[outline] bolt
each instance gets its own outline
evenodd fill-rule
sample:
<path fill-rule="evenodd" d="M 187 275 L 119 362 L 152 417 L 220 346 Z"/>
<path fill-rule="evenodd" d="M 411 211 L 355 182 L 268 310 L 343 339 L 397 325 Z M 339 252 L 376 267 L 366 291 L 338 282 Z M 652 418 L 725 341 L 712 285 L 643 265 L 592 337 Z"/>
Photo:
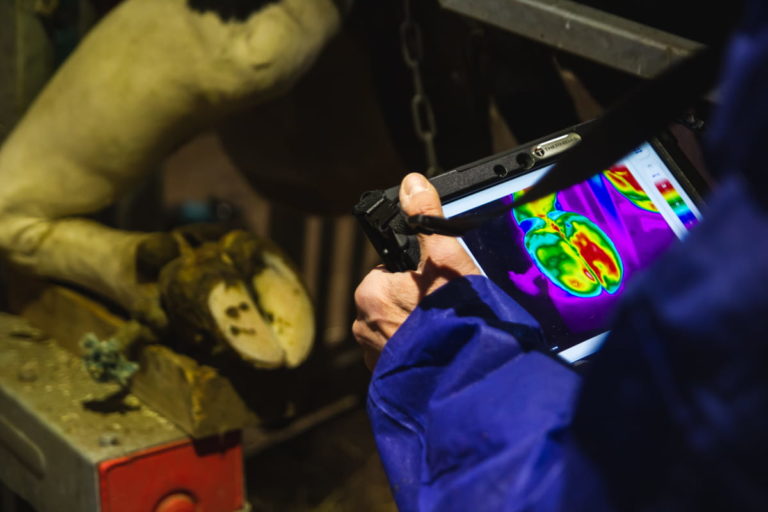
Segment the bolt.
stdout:
<path fill-rule="evenodd" d="M 99 436 L 98 442 L 101 447 L 105 447 L 116 446 L 120 444 L 119 438 L 116 434 L 112 433 L 106 433 Z"/>
<path fill-rule="evenodd" d="M 127 395 L 129 396 L 126 396 L 123 402 L 125 406 L 131 409 L 137 409 L 141 407 L 141 403 L 140 401 L 136 396 L 132 395 Z"/>

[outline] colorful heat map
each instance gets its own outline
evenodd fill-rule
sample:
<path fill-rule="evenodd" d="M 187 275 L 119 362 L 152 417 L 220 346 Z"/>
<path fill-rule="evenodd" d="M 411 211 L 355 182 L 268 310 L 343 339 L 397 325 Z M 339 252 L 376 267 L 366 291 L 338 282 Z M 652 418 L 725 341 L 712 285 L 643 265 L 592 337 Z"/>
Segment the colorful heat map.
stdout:
<path fill-rule="evenodd" d="M 653 212 L 658 212 L 658 210 L 650 198 L 626 166 L 622 165 L 617 165 L 603 173 L 610 183 L 625 197 L 638 207 L 645 210 Z"/>
<path fill-rule="evenodd" d="M 541 272 L 548 277 L 550 281 L 573 295 L 581 297 L 594 297 L 605 291 L 612 294 L 618 290 L 623 277 L 623 265 L 620 256 L 611 240 L 598 226 L 585 216 L 572 212 L 562 211 L 554 194 L 514 210 L 514 218 L 525 234 L 524 245 L 527 251 Z M 515 198 L 521 195 L 524 191 L 513 194 Z"/>
<path fill-rule="evenodd" d="M 539 269 L 550 281 L 569 293 L 579 297 L 595 297 L 604 291 L 612 295 L 620 288 L 624 272 L 622 260 L 613 241 L 592 220 L 578 213 L 563 211 L 557 200 L 557 194 L 549 196 L 514 210 L 513 215 L 524 234 L 524 245 L 528 253 Z M 648 212 L 659 213 L 658 208 L 627 167 L 619 164 L 605 171 L 602 175 L 618 192 L 635 206 Z M 656 187 L 687 229 L 692 227 L 698 220 L 667 178 L 655 182 Z M 593 189 L 599 189 L 605 185 L 597 176 L 588 182 Z M 514 199 L 520 197 L 526 190 L 522 190 L 513 194 Z M 598 200 L 605 199 L 605 195 L 597 193 Z"/>
<path fill-rule="evenodd" d="M 461 238 L 484 272 L 541 324 L 546 342 L 554 349 L 562 350 L 604 332 L 627 281 L 657 258 L 678 237 L 659 208 L 666 210 L 655 190 L 649 195 L 626 165 L 618 165 L 586 181 L 550 196 L 515 209 L 510 215 L 496 218 Z M 672 184 L 664 178 L 647 178 L 687 228 L 697 220 Z M 463 213 L 469 215 L 507 204 L 520 193 L 506 196 Z"/>

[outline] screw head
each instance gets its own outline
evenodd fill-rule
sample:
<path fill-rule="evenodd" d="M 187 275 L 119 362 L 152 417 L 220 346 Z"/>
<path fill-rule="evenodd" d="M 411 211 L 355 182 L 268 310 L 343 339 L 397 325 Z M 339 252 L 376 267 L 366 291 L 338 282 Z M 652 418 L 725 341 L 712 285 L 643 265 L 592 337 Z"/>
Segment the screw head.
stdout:
<path fill-rule="evenodd" d="M 116 434 L 112 433 L 105 433 L 100 435 L 98 440 L 100 447 L 107 447 L 119 445 L 119 438 Z"/>

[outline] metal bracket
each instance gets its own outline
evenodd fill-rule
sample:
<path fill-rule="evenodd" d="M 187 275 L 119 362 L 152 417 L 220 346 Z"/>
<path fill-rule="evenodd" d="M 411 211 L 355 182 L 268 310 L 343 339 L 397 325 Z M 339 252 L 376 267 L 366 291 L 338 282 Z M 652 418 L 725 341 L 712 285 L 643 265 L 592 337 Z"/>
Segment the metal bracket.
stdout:
<path fill-rule="evenodd" d="M 703 44 L 568 0 L 439 0 L 443 7 L 461 14 L 517 34 L 592 60 L 604 65 L 645 78 L 650 78 L 676 61 L 702 48 Z"/>

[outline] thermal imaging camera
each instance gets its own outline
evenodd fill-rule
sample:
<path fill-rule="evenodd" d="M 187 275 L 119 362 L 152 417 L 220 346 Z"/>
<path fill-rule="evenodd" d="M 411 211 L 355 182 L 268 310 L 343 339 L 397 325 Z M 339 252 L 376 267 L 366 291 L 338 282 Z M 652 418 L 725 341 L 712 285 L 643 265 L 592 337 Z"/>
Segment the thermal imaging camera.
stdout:
<path fill-rule="evenodd" d="M 614 165 L 573 186 L 495 216 L 459 237 L 460 243 L 484 273 L 540 322 L 549 350 L 572 364 L 595 352 L 602 341 L 615 306 L 633 275 L 644 269 L 675 241 L 682 238 L 699 221 L 705 180 L 684 155 L 671 131 L 646 141 Z M 588 125 L 579 125 L 511 150 L 441 174 L 431 180 L 441 197 L 445 218 L 482 215 L 514 201 L 534 184 L 557 160 L 581 142 Z M 387 267 L 394 272 L 414 269 L 419 259 L 418 240 L 398 205 L 399 186 L 365 193 L 353 211 Z"/>

